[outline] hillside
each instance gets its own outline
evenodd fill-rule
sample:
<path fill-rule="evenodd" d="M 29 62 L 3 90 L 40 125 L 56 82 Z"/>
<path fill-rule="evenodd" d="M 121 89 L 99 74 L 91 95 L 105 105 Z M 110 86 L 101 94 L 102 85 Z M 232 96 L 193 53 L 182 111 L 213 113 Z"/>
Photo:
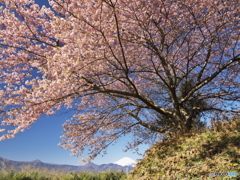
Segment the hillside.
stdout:
<path fill-rule="evenodd" d="M 194 133 L 179 137 L 176 136 L 155 144 L 146 152 L 144 159 L 138 162 L 135 168 L 128 177 L 129 180 L 158 180 L 165 179 L 163 180 L 190 179 L 230 179 L 230 176 L 219 176 L 211 177 L 209 172 L 236 172 L 240 173 L 240 117 L 230 123 L 218 123 L 214 128 L 214 130 L 207 130 L 204 132 L 198 133 Z M 238 177 L 231 177 L 231 179 L 239 179 L 239 174 Z"/>

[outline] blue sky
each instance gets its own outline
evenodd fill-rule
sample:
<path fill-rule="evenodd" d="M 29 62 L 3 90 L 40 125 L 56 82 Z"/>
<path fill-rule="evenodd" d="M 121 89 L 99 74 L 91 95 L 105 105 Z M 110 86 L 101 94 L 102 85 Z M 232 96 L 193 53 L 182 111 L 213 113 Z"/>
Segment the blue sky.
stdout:
<path fill-rule="evenodd" d="M 55 115 L 51 116 L 47 116 L 43 115 L 38 121 L 31 126 L 31 128 L 17 135 L 15 138 L 2 141 L 0 141 L 0 156 L 9 159 L 19 161 L 29 161 L 37 159 L 41 160 L 43 162 L 60 164 L 81 165 L 80 159 L 87 155 L 87 151 L 82 157 L 74 157 L 70 156 L 71 152 L 70 150 L 66 150 L 57 145 L 57 144 L 61 142 L 62 129 L 62 125 L 65 121 L 71 117 L 72 113 L 70 112 L 66 113 L 61 111 Z M 92 162 L 96 164 L 104 164 L 114 162 L 124 157 L 129 157 L 135 160 L 143 158 L 133 151 L 123 152 L 126 142 L 130 140 L 126 136 L 118 141 L 115 145 L 113 145 L 108 148 L 107 155 L 98 157 Z M 140 147 L 140 152 L 144 152 L 149 146 L 144 145 Z"/>
<path fill-rule="evenodd" d="M 80 164 L 79 160 L 88 154 L 85 154 L 81 157 L 74 157 L 70 156 L 71 152 L 70 150 L 66 150 L 57 145 L 57 144 L 61 142 L 62 128 L 62 124 L 73 115 L 71 112 L 63 113 L 61 111 L 57 114 L 52 116 L 43 116 L 35 123 L 31 127 L 31 128 L 22 133 L 18 134 L 14 139 L 5 140 L 0 142 L 0 156 L 9 159 L 19 161 L 29 161 L 33 160 L 38 159 L 44 162 L 62 164 L 78 165 Z M 129 137 L 124 137 L 118 141 L 115 145 L 109 147 L 106 155 L 97 157 L 92 163 L 98 164 L 102 164 L 114 162 L 124 157 L 129 157 L 135 160 L 143 158 L 133 151 L 123 152 L 126 144 L 129 140 Z M 36 0 L 35 2 L 41 5 L 49 6 L 48 0 Z M 150 147 L 146 145 L 144 145 L 139 147 L 139 152 L 142 153 Z"/>

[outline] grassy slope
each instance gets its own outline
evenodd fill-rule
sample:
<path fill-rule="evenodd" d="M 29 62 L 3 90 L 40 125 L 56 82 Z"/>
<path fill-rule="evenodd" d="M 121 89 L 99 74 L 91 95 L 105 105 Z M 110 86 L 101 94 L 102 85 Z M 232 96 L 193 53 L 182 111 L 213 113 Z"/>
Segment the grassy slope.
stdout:
<path fill-rule="evenodd" d="M 145 153 L 145 158 L 140 161 L 128 177 L 129 180 L 154 180 L 158 180 L 194 179 L 240 179 L 239 177 L 232 178 L 225 176 L 216 176 L 213 178 L 209 176 L 209 172 L 236 172 L 240 173 L 240 118 L 228 124 L 218 124 L 216 130 L 209 130 L 205 132 L 182 136 L 183 137 L 176 137 L 155 144 Z"/>

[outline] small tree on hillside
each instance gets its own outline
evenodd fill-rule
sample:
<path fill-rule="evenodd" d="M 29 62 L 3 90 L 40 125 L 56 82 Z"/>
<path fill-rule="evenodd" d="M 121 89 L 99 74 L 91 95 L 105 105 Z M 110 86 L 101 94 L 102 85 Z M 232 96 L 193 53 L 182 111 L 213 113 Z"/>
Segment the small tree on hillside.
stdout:
<path fill-rule="evenodd" d="M 239 5 L 237 0 L 148 0 L 50 0 L 51 9 L 44 6 L 40 8 L 33 0 L 0 0 L 1 5 L 0 16 L 0 58 L 1 74 L 0 106 L 2 121 L 1 126 L 16 127 L 7 131 L 0 129 L 3 134 L 0 139 L 12 138 L 18 133 L 28 128 L 43 114 L 52 115 L 63 106 L 70 108 L 77 107 L 75 116 L 64 124 L 64 137 L 62 146 L 73 151 L 73 155 L 80 155 L 86 147 L 90 148 L 90 159 L 94 158 L 121 136 L 129 134 L 133 137 L 128 148 L 133 148 L 140 143 L 147 143 L 158 134 L 163 134 L 170 130 L 179 133 L 188 132 L 194 127 L 199 116 L 212 118 L 217 114 L 227 116 L 239 113 L 238 107 L 240 98 L 239 81 L 240 64 L 239 45 Z"/>

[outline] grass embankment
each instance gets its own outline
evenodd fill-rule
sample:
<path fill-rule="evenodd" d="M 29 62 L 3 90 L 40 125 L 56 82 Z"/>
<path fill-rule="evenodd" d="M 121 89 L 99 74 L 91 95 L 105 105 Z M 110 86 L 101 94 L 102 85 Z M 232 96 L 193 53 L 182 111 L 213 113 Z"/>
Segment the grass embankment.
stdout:
<path fill-rule="evenodd" d="M 214 130 L 206 130 L 205 132 L 193 133 L 178 137 L 176 136 L 155 144 L 147 151 L 144 158 L 137 164 L 135 168 L 128 177 L 129 180 L 182 180 L 197 179 L 201 180 L 208 179 L 240 179 L 240 177 L 219 176 L 211 177 L 209 172 L 214 172 L 218 173 L 223 172 L 238 172 L 240 175 L 240 117 L 229 123 L 218 123 L 214 128 Z"/>
<path fill-rule="evenodd" d="M 126 179 L 127 175 L 123 172 L 114 172 L 112 171 L 95 173 L 93 172 L 79 172 L 81 173 L 69 172 L 69 173 L 58 171 L 51 171 L 43 170 L 27 172 L 23 172 L 15 173 L 11 169 L 11 171 L 3 173 L 0 173 L 0 180 L 121 180 Z"/>

